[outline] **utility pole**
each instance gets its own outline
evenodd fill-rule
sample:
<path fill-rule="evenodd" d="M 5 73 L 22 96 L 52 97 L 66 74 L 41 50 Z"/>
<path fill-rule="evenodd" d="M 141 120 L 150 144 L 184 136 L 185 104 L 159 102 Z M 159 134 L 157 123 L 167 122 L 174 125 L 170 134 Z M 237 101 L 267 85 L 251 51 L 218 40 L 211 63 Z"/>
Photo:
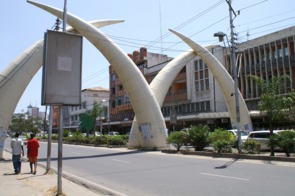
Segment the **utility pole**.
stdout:
<path fill-rule="evenodd" d="M 63 110 L 63 105 L 60 105 L 59 110 L 59 114 L 60 126 L 58 144 L 58 180 L 57 178 L 58 184 L 57 191 L 57 195 L 62 195 L 62 165 L 63 147 Z M 66 33 L 67 15 L 67 0 L 64 0 L 63 20 L 63 32 Z"/>
<path fill-rule="evenodd" d="M 236 112 L 236 127 L 238 135 L 238 149 L 239 155 L 242 151 L 241 146 L 242 145 L 241 140 L 240 118 L 240 114 L 239 97 L 238 83 L 237 74 L 236 62 L 235 45 L 235 35 L 234 31 L 233 18 L 232 14 L 234 13 L 235 17 L 236 15 L 236 14 L 231 5 L 232 0 L 226 0 L 229 6 L 230 25 L 231 33 L 231 38 L 232 56 L 232 65 L 234 81 L 235 94 Z"/>
<path fill-rule="evenodd" d="M 47 144 L 48 142 L 47 149 L 47 161 L 46 172 L 50 172 L 49 171 L 51 167 L 51 161 L 50 163 L 51 157 L 51 150 L 52 134 L 53 118 L 53 113 L 54 111 L 53 106 L 49 106 L 49 121 L 48 136 L 48 140 Z M 61 30 L 60 29 L 60 24 L 61 22 L 59 18 L 57 18 L 56 21 L 54 30 L 57 31 Z M 46 107 L 47 109 L 47 106 Z"/>

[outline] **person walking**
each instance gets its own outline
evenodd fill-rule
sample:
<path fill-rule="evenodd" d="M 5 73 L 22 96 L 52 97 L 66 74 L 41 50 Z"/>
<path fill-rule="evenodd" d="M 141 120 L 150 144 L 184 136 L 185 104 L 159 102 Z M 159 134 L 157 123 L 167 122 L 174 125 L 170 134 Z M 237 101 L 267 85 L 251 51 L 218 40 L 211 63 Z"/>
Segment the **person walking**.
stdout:
<path fill-rule="evenodd" d="M 21 171 L 21 155 L 24 156 L 23 142 L 19 137 L 19 133 L 16 133 L 14 138 L 12 139 L 11 140 L 10 145 L 12 149 L 12 160 L 15 173 L 15 174 L 19 174 Z"/>
<path fill-rule="evenodd" d="M 30 138 L 27 143 L 27 155 L 30 165 L 31 173 L 36 174 L 37 170 L 38 153 L 39 146 L 40 146 L 38 141 L 35 137 L 35 134 L 31 133 L 33 134 L 30 134 Z"/>

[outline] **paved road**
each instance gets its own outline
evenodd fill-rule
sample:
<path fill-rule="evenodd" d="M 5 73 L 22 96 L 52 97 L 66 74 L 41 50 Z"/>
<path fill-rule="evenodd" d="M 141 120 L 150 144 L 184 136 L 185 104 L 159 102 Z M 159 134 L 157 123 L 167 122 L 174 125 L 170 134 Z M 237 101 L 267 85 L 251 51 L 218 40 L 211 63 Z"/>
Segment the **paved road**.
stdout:
<path fill-rule="evenodd" d="M 246 161 L 195 156 L 175 155 L 169 155 L 158 152 L 142 152 L 123 150 L 91 147 L 68 145 L 64 145 L 63 158 L 63 171 L 68 172 L 79 177 L 100 185 L 104 186 L 130 196 L 146 195 L 150 196 L 155 195 L 183 196 L 190 195 L 253 195 L 295 195 L 294 183 L 295 169 L 295 164 L 291 163 L 285 163 L 279 164 L 257 161 Z M 46 155 L 47 143 L 41 143 L 40 156 L 40 161 L 46 163 Z M 57 144 L 52 144 L 52 166 L 56 167 L 57 163 L 56 159 L 57 155 Z"/>

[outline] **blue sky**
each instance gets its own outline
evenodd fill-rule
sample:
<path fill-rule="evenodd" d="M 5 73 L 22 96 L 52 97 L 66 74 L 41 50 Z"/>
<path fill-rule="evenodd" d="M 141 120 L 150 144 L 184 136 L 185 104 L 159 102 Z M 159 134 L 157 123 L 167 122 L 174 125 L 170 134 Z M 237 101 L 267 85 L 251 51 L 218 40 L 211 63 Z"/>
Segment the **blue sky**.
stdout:
<path fill-rule="evenodd" d="M 209 0 L 205 1 L 189 0 L 175 1 L 177 0 L 142 0 L 138 1 L 134 0 L 67 0 L 67 11 L 85 20 L 122 19 L 126 22 L 100 28 L 105 33 L 127 53 L 131 53 L 141 47 L 147 47 L 149 52 L 166 54 L 171 57 L 175 57 L 183 51 L 187 50 L 188 46 L 180 42 L 179 38 L 169 33 L 168 29 L 173 29 L 187 36 L 203 45 L 218 44 L 217 39 L 212 36 L 215 32 L 222 31 L 230 35 L 228 5 L 225 0 Z M 44 32 L 53 29 L 56 18 L 50 14 L 26 2 L 26 0 L 9 0 L 1 4 L 0 13 L 1 26 L 0 63 L 0 73 L 19 55 L 26 49 L 38 40 L 43 38 Z M 240 14 L 234 19 L 235 31 L 238 35 L 238 42 L 242 42 L 282 29 L 295 25 L 295 8 L 293 0 L 234 0 L 231 5 L 237 13 L 240 9 Z M 83 49 L 82 89 L 98 86 L 109 88 L 109 83 L 108 70 L 109 64 L 100 52 L 84 38 Z M 40 105 L 41 99 L 41 68 L 31 82 L 25 91 L 16 108 L 15 112 L 19 112 L 26 111 L 29 104 L 40 108 L 41 112 L 45 110 L 45 107 Z M 64 4 L 64 0 L 39 0 L 38 2 L 53 6 L 63 10 Z M 247 31 L 250 36 L 247 37 Z"/>

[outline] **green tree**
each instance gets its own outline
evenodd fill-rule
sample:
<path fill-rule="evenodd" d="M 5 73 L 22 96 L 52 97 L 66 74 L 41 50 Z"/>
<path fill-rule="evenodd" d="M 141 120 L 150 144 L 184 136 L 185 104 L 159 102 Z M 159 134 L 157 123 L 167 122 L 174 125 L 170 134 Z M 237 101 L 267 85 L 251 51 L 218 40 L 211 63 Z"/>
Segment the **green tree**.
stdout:
<path fill-rule="evenodd" d="M 284 130 L 286 131 L 282 131 L 277 134 L 272 135 L 269 139 L 269 145 L 273 144 L 274 146 L 278 146 L 284 153 L 285 151 L 286 156 L 289 157 L 290 157 L 290 153 L 294 152 L 295 148 L 295 131 L 289 130 Z"/>
<path fill-rule="evenodd" d="M 9 129 L 14 132 L 18 132 L 20 133 L 25 132 L 26 128 L 26 125 L 25 114 L 21 113 L 17 113 L 13 115 L 12 120 L 10 124 Z"/>
<path fill-rule="evenodd" d="M 290 93 L 284 94 L 287 83 L 291 81 L 290 77 L 286 76 L 281 76 L 273 77 L 267 81 L 257 76 L 252 76 L 249 77 L 256 82 L 261 95 L 258 104 L 258 108 L 261 114 L 266 120 L 269 124 L 270 135 L 273 135 L 273 123 L 281 118 L 286 115 L 293 105 L 295 100 L 292 98 L 294 93 Z M 274 156 L 274 145 L 271 145 L 270 148 L 271 152 L 270 156 Z"/>
<path fill-rule="evenodd" d="M 86 113 L 81 114 L 80 119 L 80 126 L 82 131 L 86 131 L 86 137 L 89 137 L 89 131 L 93 129 L 93 117 L 90 115 L 92 114 L 90 114 L 86 112 Z"/>
<path fill-rule="evenodd" d="M 92 116 L 93 120 L 93 128 L 94 138 L 95 136 L 95 132 L 96 130 L 95 131 L 96 118 L 99 117 L 100 117 L 100 123 L 102 123 L 102 115 L 105 110 L 105 106 L 100 103 L 97 103 L 97 101 L 94 101 L 93 104 L 93 108 L 90 114 Z"/>
<path fill-rule="evenodd" d="M 31 132 L 35 134 L 37 134 L 39 130 L 43 128 L 42 126 L 43 122 L 42 124 L 42 119 L 38 118 L 32 118 L 32 116 L 28 116 L 28 118 L 27 118 L 25 123 L 26 125 L 26 130 L 27 132 Z"/>

